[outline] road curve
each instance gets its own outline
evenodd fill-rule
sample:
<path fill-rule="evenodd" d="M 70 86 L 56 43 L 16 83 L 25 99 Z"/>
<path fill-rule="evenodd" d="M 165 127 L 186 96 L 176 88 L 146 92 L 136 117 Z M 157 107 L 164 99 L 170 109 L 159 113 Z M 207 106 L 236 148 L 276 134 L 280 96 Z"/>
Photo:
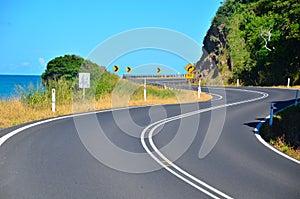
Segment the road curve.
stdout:
<path fill-rule="evenodd" d="M 291 90 L 256 88 L 202 88 L 214 94 L 214 101 L 195 104 L 152 106 L 103 111 L 93 114 L 107 137 L 113 144 L 131 153 L 147 155 L 148 166 L 152 164 L 155 169 L 144 172 L 131 172 L 121 171 L 100 160 L 97 154 L 92 153 L 93 148 L 88 148 L 78 131 L 78 124 L 73 117 L 68 117 L 45 122 L 26 128 L 0 144 L 0 198 L 140 198 L 292 198 L 300 198 L 300 165 L 281 156 L 267 148 L 257 140 L 253 132 L 258 122 L 268 114 L 271 102 L 288 102 L 295 97 L 295 91 Z M 118 157 L 103 148 L 102 153 L 106 153 L 111 157 L 110 161 L 119 163 L 114 167 L 122 167 L 127 160 Z M 88 124 L 92 121 L 91 114 L 79 116 L 85 120 L 84 128 L 88 133 L 96 130 L 93 124 Z M 12 132 L 7 130 L 0 132 L 1 140 Z M 128 126 L 131 133 L 124 132 Z M 151 155 L 160 159 L 156 162 Z M 132 162 L 132 165 L 139 165 L 139 162 Z M 122 117 L 128 113 L 130 118 Z M 183 147 L 183 151 L 174 150 Z M 123 119 L 117 121 L 118 116 Z M 129 126 L 133 122 L 137 125 Z M 189 136 L 194 132 L 194 136 Z M 145 150 L 145 145 L 149 151 Z"/>

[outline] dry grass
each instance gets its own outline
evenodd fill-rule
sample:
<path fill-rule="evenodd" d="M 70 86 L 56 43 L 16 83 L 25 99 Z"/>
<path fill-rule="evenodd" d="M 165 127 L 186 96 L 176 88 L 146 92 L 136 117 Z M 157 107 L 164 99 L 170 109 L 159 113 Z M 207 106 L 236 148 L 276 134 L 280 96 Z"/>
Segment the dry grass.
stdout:
<path fill-rule="evenodd" d="M 275 148 L 284 153 L 298 160 L 300 160 L 300 148 L 296 149 L 293 149 L 295 148 L 289 146 L 285 143 L 284 136 L 280 136 L 282 137 L 277 137 L 276 140 L 271 140 L 270 142 Z"/>
<path fill-rule="evenodd" d="M 47 118 L 49 118 L 61 115 L 70 114 L 72 109 L 70 105 L 60 105 L 56 106 L 57 110 L 54 114 L 51 110 L 51 103 L 47 109 L 43 106 L 34 106 L 22 104 L 20 100 L 16 99 L 12 99 L 9 101 L 0 101 L 0 110 L 1 114 L 0 119 L 0 127 L 3 128 L 13 126 L 24 123 L 28 122 L 42 119 Z"/>
<path fill-rule="evenodd" d="M 293 89 L 300 89 L 300 85 L 295 85 L 297 86 L 291 86 L 288 88 Z M 274 86 L 271 88 L 281 88 L 285 89 L 288 87 L 286 86 Z"/>
<path fill-rule="evenodd" d="M 173 97 L 162 99 L 149 95 L 146 102 L 142 99 L 126 100 L 122 102 L 121 97 L 115 100 L 111 100 L 110 96 L 101 97 L 101 98 L 95 101 L 75 102 L 71 102 L 63 104 L 57 104 L 55 114 L 51 110 L 51 104 L 50 100 L 46 101 L 41 104 L 34 105 L 30 105 L 23 103 L 17 99 L 12 99 L 8 101 L 0 100 L 0 128 L 5 128 L 13 126 L 32 121 L 64 115 L 81 112 L 96 110 L 101 110 L 120 107 L 133 106 L 147 105 L 160 104 L 169 104 L 184 103 L 210 100 L 211 96 L 205 93 L 200 94 L 202 95 L 200 100 L 197 99 L 197 93 L 192 91 L 182 91 L 182 93 L 178 94 Z"/>

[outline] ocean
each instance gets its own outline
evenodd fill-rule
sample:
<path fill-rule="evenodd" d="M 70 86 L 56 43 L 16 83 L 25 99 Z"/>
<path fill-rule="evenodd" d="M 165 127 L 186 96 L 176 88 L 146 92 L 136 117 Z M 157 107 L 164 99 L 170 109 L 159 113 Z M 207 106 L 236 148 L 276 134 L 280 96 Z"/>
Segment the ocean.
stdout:
<path fill-rule="evenodd" d="M 19 97 L 16 91 L 18 86 L 20 86 L 25 89 L 27 90 L 30 85 L 31 85 L 35 88 L 41 86 L 41 76 L 29 75 L 0 75 L 0 99 L 8 99 L 14 97 Z"/>

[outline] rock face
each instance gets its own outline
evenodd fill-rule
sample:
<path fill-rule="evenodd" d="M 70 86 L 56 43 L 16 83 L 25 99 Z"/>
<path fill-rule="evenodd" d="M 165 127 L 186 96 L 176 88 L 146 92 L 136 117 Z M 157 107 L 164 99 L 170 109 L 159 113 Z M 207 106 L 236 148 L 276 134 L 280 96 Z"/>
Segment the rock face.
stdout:
<path fill-rule="evenodd" d="M 226 45 L 226 36 L 222 30 L 220 32 L 220 26 L 219 29 L 216 25 L 212 24 L 207 33 L 203 41 L 202 55 L 200 59 L 196 64 L 196 71 L 203 75 L 201 76 L 203 77 L 207 77 L 211 71 L 215 71 L 217 68 L 219 61 L 222 65 L 226 64 L 229 66 L 231 65 L 230 61 L 230 57 L 225 59 L 226 60 L 221 60 L 220 61 L 219 56 L 224 54 L 223 50 Z M 212 76 L 212 77 L 216 75 L 216 74 Z"/>
<path fill-rule="evenodd" d="M 300 84 L 300 52 L 299 48 L 300 44 L 300 24 L 299 20 L 300 10 L 300 5 L 299 0 L 227 0 L 222 2 L 203 41 L 203 54 L 200 60 L 196 64 L 195 78 L 199 77 L 198 73 L 205 77 L 205 83 L 212 83 L 208 81 L 217 79 L 215 77 L 220 76 L 225 84 L 232 84 L 238 80 L 244 85 L 262 85 L 266 86 L 279 85 L 285 85 L 288 78 L 290 78 L 292 86 Z"/>

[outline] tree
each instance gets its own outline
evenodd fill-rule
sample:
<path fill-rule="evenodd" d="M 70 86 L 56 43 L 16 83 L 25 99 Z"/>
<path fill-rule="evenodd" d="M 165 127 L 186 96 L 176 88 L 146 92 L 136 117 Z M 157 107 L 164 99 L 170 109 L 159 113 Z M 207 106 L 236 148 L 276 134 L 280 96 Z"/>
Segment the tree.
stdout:
<path fill-rule="evenodd" d="M 233 82 L 237 79 L 241 79 L 244 85 L 281 85 L 286 84 L 287 78 L 291 78 L 291 85 L 300 84 L 300 4 L 299 0 L 226 0 L 218 10 L 212 22 L 211 27 L 204 40 L 204 47 L 208 52 L 208 56 L 214 57 L 215 63 L 219 68 L 224 78 L 229 73 L 229 82 Z M 204 57 L 200 59 L 206 60 Z"/>
<path fill-rule="evenodd" d="M 91 74 L 91 80 L 95 80 L 100 77 L 101 73 L 106 69 L 104 67 L 100 67 L 96 64 L 88 60 L 85 60 L 79 56 L 75 55 L 67 55 L 63 56 L 57 57 L 48 62 L 47 67 L 45 71 L 42 75 L 42 80 L 44 84 L 47 84 L 47 82 L 53 80 L 57 80 L 63 78 L 69 81 L 74 82 L 78 76 L 79 71 L 80 72 L 90 72 Z"/>

